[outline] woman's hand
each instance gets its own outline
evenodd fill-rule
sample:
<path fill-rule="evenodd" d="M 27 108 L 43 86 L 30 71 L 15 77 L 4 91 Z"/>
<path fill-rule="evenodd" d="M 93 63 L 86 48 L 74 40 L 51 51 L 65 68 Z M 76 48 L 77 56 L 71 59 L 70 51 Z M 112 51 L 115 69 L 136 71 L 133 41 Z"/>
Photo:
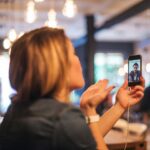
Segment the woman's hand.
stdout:
<path fill-rule="evenodd" d="M 143 77 L 140 78 L 141 82 L 141 85 L 134 86 L 130 88 L 130 91 L 128 88 L 128 83 L 126 80 L 120 89 L 119 89 L 116 97 L 117 103 L 118 101 L 120 105 L 125 109 L 126 109 L 130 106 L 135 105 L 137 103 L 143 98 L 144 94 L 144 89 L 145 81 Z"/>
<path fill-rule="evenodd" d="M 84 114 L 87 115 L 95 115 L 96 113 L 96 108 L 98 105 L 99 104 L 104 100 L 105 100 L 107 96 L 111 91 L 114 87 L 114 86 L 107 87 L 108 83 L 108 80 L 104 79 L 106 80 L 101 80 L 95 84 L 91 86 L 82 94 L 80 102 L 80 107 Z"/>

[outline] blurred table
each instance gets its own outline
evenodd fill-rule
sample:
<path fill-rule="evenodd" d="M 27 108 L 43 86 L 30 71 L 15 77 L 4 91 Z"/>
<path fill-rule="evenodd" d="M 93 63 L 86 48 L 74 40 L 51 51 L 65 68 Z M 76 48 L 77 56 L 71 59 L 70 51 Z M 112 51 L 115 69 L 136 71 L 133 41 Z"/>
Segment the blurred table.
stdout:
<path fill-rule="evenodd" d="M 108 146 L 109 150 L 124 150 L 125 145 L 126 141 L 128 142 L 126 150 L 147 150 L 146 146 L 147 144 L 144 138 L 140 136 L 132 135 L 128 135 L 128 136 L 127 140 L 125 134 L 122 133 L 124 132 L 113 130 L 112 130 L 105 136 L 105 140 Z"/>

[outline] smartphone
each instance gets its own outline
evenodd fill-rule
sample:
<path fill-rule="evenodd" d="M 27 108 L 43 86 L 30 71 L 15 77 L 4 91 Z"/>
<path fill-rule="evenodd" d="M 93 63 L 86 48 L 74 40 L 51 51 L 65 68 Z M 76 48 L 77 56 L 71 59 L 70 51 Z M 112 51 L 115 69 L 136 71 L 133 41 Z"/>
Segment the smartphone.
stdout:
<path fill-rule="evenodd" d="M 128 86 L 132 86 L 139 85 L 140 83 L 140 77 L 142 74 L 142 56 L 140 55 L 131 55 L 133 56 L 129 56 L 128 61 Z"/>

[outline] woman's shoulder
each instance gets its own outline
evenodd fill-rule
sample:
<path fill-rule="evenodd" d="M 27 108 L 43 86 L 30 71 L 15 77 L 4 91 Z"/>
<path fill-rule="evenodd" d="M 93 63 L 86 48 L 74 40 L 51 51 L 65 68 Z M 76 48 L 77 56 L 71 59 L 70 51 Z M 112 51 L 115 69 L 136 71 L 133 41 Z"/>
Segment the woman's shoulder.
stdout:
<path fill-rule="evenodd" d="M 54 99 L 50 98 L 48 99 L 40 99 L 36 101 L 30 105 L 29 105 L 28 109 L 33 112 L 43 112 L 47 113 L 51 111 L 58 111 L 62 108 L 68 107 L 68 104 L 62 103 Z"/>
<path fill-rule="evenodd" d="M 91 132 L 87 124 L 86 123 L 84 115 L 82 113 L 79 108 L 74 106 L 70 105 L 61 112 L 59 116 L 59 121 L 55 124 L 56 126 L 56 130 L 55 130 L 57 137 L 55 138 L 59 140 L 64 142 L 62 143 L 68 143 L 68 138 L 70 142 L 71 143 L 71 147 L 75 147 L 77 149 L 85 149 L 89 150 L 93 149 L 94 150 L 96 146 L 96 144 Z M 69 149 L 68 147 L 65 149 Z M 65 144 L 67 145 L 69 144 Z"/>
<path fill-rule="evenodd" d="M 78 119 L 82 119 L 80 118 L 85 119 L 79 107 L 77 106 L 75 106 L 71 104 L 66 107 L 64 107 L 64 108 L 61 112 L 59 116 L 61 117 L 59 118 L 65 119 L 65 117 L 68 121 L 70 118 L 71 120 L 75 118 Z"/>
<path fill-rule="evenodd" d="M 56 120 L 58 122 L 60 122 L 61 118 L 70 117 L 71 114 L 75 116 L 76 112 L 80 112 L 79 109 L 67 104 L 61 103 L 55 100 L 51 99 L 50 100 L 46 99 L 41 99 L 29 105 L 10 105 L 10 106 L 5 116 L 2 124 L 6 129 L 6 125 L 9 123 L 10 128 L 13 128 L 13 132 L 15 133 L 19 132 L 20 133 L 26 131 L 26 133 L 27 135 L 27 132 L 32 133 L 37 135 L 46 136 L 50 136 L 54 128 Z M 20 126 L 20 128 L 17 127 Z"/>
<path fill-rule="evenodd" d="M 73 105 L 65 103 L 59 102 L 58 100 L 50 99 L 41 99 L 31 105 L 27 108 L 28 113 L 36 116 L 40 116 L 39 115 L 47 117 L 50 116 L 55 116 L 62 113 L 65 115 L 70 115 L 70 113 L 81 113 L 80 109 L 77 107 Z"/>

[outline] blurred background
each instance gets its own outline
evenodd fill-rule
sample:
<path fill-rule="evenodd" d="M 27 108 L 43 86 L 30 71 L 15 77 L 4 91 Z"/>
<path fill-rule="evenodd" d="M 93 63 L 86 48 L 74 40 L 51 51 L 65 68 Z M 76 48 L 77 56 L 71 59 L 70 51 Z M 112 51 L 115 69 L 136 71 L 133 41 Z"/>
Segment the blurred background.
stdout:
<path fill-rule="evenodd" d="M 39 28 L 44 26 L 64 28 L 67 35 L 72 41 L 83 68 L 83 72 L 86 83 L 84 88 L 72 92 L 71 97 L 72 102 L 79 107 L 80 97 L 81 95 L 88 86 L 95 83 L 101 79 L 105 78 L 109 80 L 109 85 L 114 84 L 116 87 L 101 105 L 97 108 L 97 112 L 101 114 L 109 109 L 115 102 L 115 96 L 118 89 L 123 83 L 126 78 L 127 80 L 128 64 L 127 58 L 128 60 L 129 55 L 134 55 L 138 54 L 142 55 L 142 63 L 143 67 L 142 72 L 146 82 L 146 86 L 145 95 L 141 103 L 133 107 L 130 111 L 130 122 L 147 124 L 143 129 L 143 124 L 135 124 L 132 128 L 132 133 L 136 133 L 136 137 L 140 136 L 145 142 L 145 133 L 148 133 L 146 139 L 148 146 L 146 149 L 150 149 L 150 131 L 146 132 L 148 127 L 150 127 L 150 51 L 150 0 L 0 0 L 0 116 L 4 115 L 10 103 L 10 95 L 16 92 L 10 87 L 8 75 L 9 65 L 9 51 L 12 44 L 15 40 L 26 32 L 36 28 Z M 116 143 L 123 138 L 115 132 L 114 135 L 110 134 L 107 143 L 111 142 L 116 138 Z M 121 121 L 120 123 L 113 127 L 123 128 L 123 132 L 127 129 L 127 125 Z M 143 143 L 138 144 L 133 144 L 140 148 L 145 147 Z M 123 119 L 127 119 L 127 114 L 125 113 L 122 117 Z M 130 136 L 130 140 L 132 141 L 136 138 Z M 145 149 L 139 149 L 142 150 L 147 150 Z"/>
<path fill-rule="evenodd" d="M 79 103 L 80 96 L 87 87 L 101 79 L 106 78 L 110 80 L 109 84 L 113 84 L 117 87 L 112 92 L 108 99 L 99 109 L 100 113 L 115 103 L 115 95 L 119 86 L 120 86 L 127 77 L 128 66 L 127 61 L 129 55 L 137 54 L 141 54 L 143 59 L 143 75 L 146 81 L 146 87 L 150 86 L 150 0 L 0 0 L 0 110 L 1 114 L 5 113 L 7 108 L 10 103 L 10 95 L 15 92 L 10 86 L 8 78 L 9 58 L 9 49 L 11 45 L 15 40 L 26 32 L 43 26 L 58 27 L 64 28 L 65 32 L 72 41 L 76 50 L 76 52 L 80 59 L 83 68 L 83 72 L 86 82 L 85 88 L 72 92 L 71 96 L 72 102 L 78 105 Z M 136 120 L 137 111 L 136 114 L 133 118 Z M 139 114 L 137 120 L 141 117 Z"/>

